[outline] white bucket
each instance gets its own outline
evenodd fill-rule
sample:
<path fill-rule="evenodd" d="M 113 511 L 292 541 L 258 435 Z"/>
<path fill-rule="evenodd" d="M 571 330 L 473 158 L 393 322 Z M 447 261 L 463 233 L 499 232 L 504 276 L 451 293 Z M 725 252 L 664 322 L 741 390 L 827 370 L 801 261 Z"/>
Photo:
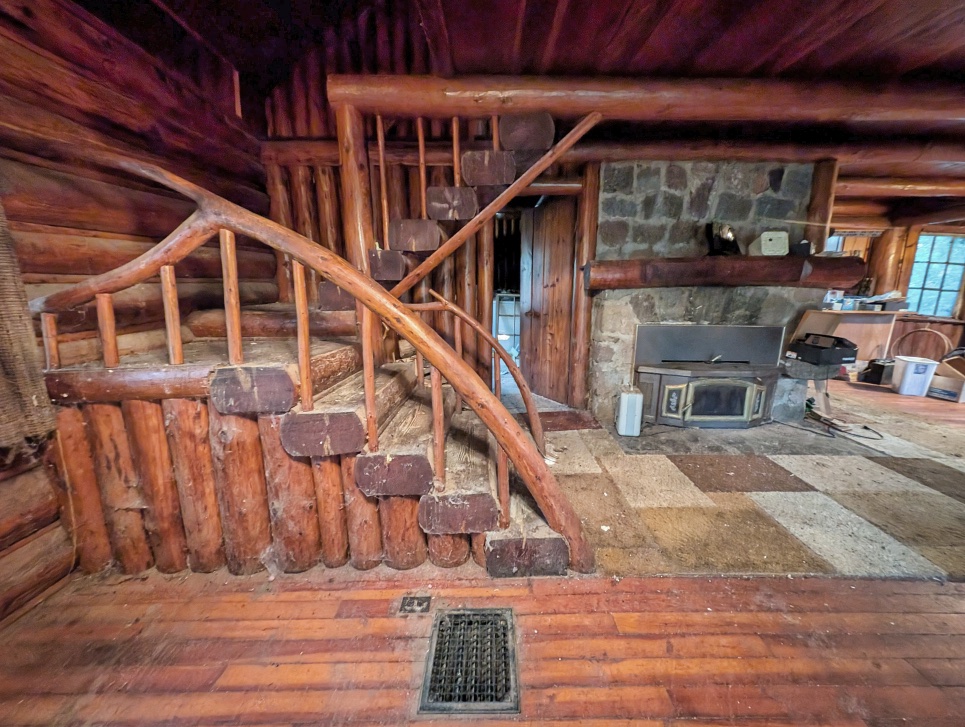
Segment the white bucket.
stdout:
<path fill-rule="evenodd" d="M 924 358 L 905 356 L 896 356 L 892 382 L 892 387 L 899 395 L 925 397 L 938 364 L 936 361 Z"/>

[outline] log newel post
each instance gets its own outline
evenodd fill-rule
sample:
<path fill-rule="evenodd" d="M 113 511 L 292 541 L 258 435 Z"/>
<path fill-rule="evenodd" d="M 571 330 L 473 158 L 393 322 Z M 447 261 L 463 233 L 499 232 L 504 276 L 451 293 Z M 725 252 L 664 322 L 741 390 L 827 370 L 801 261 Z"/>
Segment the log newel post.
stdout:
<path fill-rule="evenodd" d="M 567 403 L 572 407 L 583 408 L 586 404 L 591 333 L 592 297 L 583 285 L 584 269 L 596 256 L 600 178 L 600 163 L 588 163 L 583 174 L 582 190 L 579 200 L 577 232 L 578 236 L 573 274 L 572 327 L 572 359 Z"/>
<path fill-rule="evenodd" d="M 104 364 L 108 368 L 116 368 L 119 364 L 119 355 L 116 331 L 115 314 L 113 304 L 113 295 L 109 293 L 100 293 L 95 295 L 99 335 Z"/>
<path fill-rule="evenodd" d="M 304 266 L 300 262 L 294 261 L 292 266 L 296 316 L 296 328 L 298 359 L 299 391 L 300 401 L 302 411 L 309 411 L 313 409 L 313 392 L 311 372 L 311 354 L 310 325 L 306 285 L 307 284 Z"/>
<path fill-rule="evenodd" d="M 242 335 L 239 286 L 238 278 L 235 233 L 229 230 L 221 229 L 219 234 L 224 292 L 224 298 L 229 364 L 234 365 L 239 365 L 243 363 Z"/>
<path fill-rule="evenodd" d="M 60 357 L 56 315 L 51 313 L 41 313 L 40 318 L 42 338 L 44 346 L 45 360 L 45 368 L 49 370 L 60 368 Z"/>
<path fill-rule="evenodd" d="M 441 491 L 445 482 L 445 445 L 444 408 L 441 372 L 434 366 L 430 366 L 430 377 L 433 427 L 433 448 L 435 483 L 436 489 Z"/>
<path fill-rule="evenodd" d="M 162 299 L 164 314 L 169 363 L 173 365 L 179 365 L 184 363 L 178 296 L 174 266 L 170 265 L 161 266 L 160 272 L 162 291 Z"/>

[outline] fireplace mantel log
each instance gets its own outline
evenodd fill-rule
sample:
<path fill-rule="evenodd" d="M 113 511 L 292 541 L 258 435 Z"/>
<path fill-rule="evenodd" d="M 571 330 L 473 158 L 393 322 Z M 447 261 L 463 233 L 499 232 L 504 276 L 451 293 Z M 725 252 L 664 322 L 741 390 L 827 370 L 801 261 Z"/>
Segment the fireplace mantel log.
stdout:
<path fill-rule="evenodd" d="M 584 286 L 588 291 L 687 286 L 779 286 L 847 289 L 858 283 L 866 274 L 866 264 L 858 257 L 737 257 L 709 257 L 593 261 L 584 268 Z"/>

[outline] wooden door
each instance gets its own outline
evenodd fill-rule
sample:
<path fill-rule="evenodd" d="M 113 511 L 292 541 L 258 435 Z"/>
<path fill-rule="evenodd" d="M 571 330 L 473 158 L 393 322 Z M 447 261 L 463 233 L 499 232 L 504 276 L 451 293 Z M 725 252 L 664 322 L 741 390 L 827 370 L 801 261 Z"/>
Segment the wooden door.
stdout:
<path fill-rule="evenodd" d="M 577 206 L 574 197 L 555 198 L 534 209 L 525 211 L 521 219 L 520 336 L 520 364 L 523 374 L 535 393 L 560 402 L 567 402 L 570 371 L 573 270 L 575 251 Z"/>

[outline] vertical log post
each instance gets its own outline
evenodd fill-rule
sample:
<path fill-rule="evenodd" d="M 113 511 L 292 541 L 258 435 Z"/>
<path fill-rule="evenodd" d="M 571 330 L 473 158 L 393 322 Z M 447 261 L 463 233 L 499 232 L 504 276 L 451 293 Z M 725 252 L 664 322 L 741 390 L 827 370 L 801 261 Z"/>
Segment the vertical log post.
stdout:
<path fill-rule="evenodd" d="M 469 537 L 464 534 L 442 534 L 438 535 L 429 535 L 427 539 L 429 561 L 440 567 L 458 567 L 467 561 L 470 555 L 470 544 Z"/>
<path fill-rule="evenodd" d="M 340 174 L 344 211 L 343 222 L 345 230 L 346 257 L 359 271 L 369 274 L 368 252 L 374 248 L 374 235 L 372 227 L 372 215 L 369 207 L 370 189 L 368 174 L 369 168 L 362 116 L 356 108 L 345 105 L 335 110 L 341 163 Z M 369 448 L 374 451 L 378 449 L 378 429 L 376 416 L 375 385 L 376 355 L 381 362 L 381 340 L 378 322 L 375 315 L 367 308 L 359 303 L 357 308 L 361 322 L 363 377 L 365 390 L 366 424 Z"/>
<path fill-rule="evenodd" d="M 486 557 L 485 553 L 486 539 L 486 533 L 475 533 L 470 535 L 471 549 L 472 558 L 477 565 L 482 568 L 486 569 Z"/>
<path fill-rule="evenodd" d="M 245 415 L 221 415 L 209 400 L 208 406 L 211 448 L 215 482 L 223 529 L 225 553 L 229 571 L 235 574 L 249 574 L 263 570 L 265 558 L 271 554 L 271 540 L 268 499 L 261 444 L 257 421 Z"/>
<path fill-rule="evenodd" d="M 385 160 L 385 136 L 383 120 L 380 114 L 376 118 L 377 140 L 379 161 L 380 195 L 382 230 L 382 249 L 389 249 L 389 218 L 388 185 L 387 172 Z"/>
<path fill-rule="evenodd" d="M 292 457 L 285 451 L 280 438 L 280 417 L 267 415 L 258 417 L 258 427 L 260 432 L 269 505 L 274 561 L 285 572 L 302 572 L 314 566 L 320 558 L 320 530 L 311 464 L 307 458 Z"/>
<path fill-rule="evenodd" d="M 493 285 L 495 220 L 490 220 L 481 228 L 477 242 L 477 318 L 485 329 L 491 332 L 493 319 L 492 312 L 494 292 Z M 489 343 L 480 335 L 477 340 L 477 358 L 479 362 L 480 375 L 487 381 L 492 382 L 492 350 Z"/>
<path fill-rule="evenodd" d="M 129 400 L 122 403 L 125 424 L 129 432 L 137 470 L 140 476 L 141 487 L 146 503 L 144 514 L 145 527 L 150 541 L 157 569 L 164 573 L 175 573 L 187 568 L 186 552 L 187 548 L 179 499 L 168 442 L 165 435 L 164 418 L 161 404 L 153 401 Z"/>
<path fill-rule="evenodd" d="M 441 490 L 445 482 L 445 420 L 441 372 L 434 366 L 430 366 L 430 378 L 433 424 L 433 458 L 436 489 Z"/>
<path fill-rule="evenodd" d="M 824 251 L 830 228 L 830 223 L 839 168 L 838 160 L 832 159 L 816 161 L 813 172 L 811 196 L 807 214 L 807 223 L 805 227 L 805 238 L 811 242 L 814 254 Z"/>
<path fill-rule="evenodd" d="M 872 240 L 869 263 L 869 273 L 874 280 L 874 295 L 882 294 L 899 288 L 899 271 L 908 231 L 906 228 L 889 228 L 883 232 L 881 236 Z"/>
<path fill-rule="evenodd" d="M 419 499 L 414 497 L 385 497 L 379 501 L 379 514 L 381 522 L 385 564 L 393 569 L 404 570 L 414 568 L 424 563 L 427 557 L 426 537 L 419 524 L 418 517 Z"/>
<path fill-rule="evenodd" d="M 45 355 L 45 368 L 49 370 L 60 368 L 60 357 L 56 315 L 51 313 L 40 313 L 41 331 Z"/>
<path fill-rule="evenodd" d="M 568 404 L 576 408 L 584 408 L 587 403 L 587 381 L 590 351 L 592 299 L 583 283 L 583 271 L 585 266 L 595 258 L 596 252 L 600 179 L 600 163 L 588 163 L 583 173 L 583 187 L 579 201 L 577 229 L 577 245 L 574 263 L 573 279 L 571 371 L 569 379 Z"/>
<path fill-rule="evenodd" d="M 145 507 L 120 406 L 115 404 L 87 404 L 84 409 L 94 460 L 94 467 L 100 489 L 114 556 L 125 573 L 132 574 L 139 573 L 151 567 L 154 562 L 145 531 L 142 511 Z"/>
<path fill-rule="evenodd" d="M 170 265 L 161 266 L 160 272 L 162 291 L 162 298 L 164 313 L 169 363 L 173 365 L 183 364 L 183 350 L 179 306 L 174 267 Z"/>
<path fill-rule="evenodd" d="M 162 403 L 164 421 L 179 499 L 187 547 L 189 568 L 195 572 L 211 572 L 226 564 L 222 545 L 223 533 L 217 497 L 210 442 L 208 409 L 203 402 L 189 399 L 164 399 Z"/>
<path fill-rule="evenodd" d="M 103 293 L 95 295 L 99 336 L 102 349 L 102 354 L 105 367 L 114 368 L 119 365 L 119 355 L 117 343 L 116 328 L 112 294 Z"/>
<path fill-rule="evenodd" d="M 300 403 L 302 411 L 309 411 L 313 409 L 313 392 L 311 370 L 311 350 L 310 325 L 304 266 L 300 262 L 292 260 L 293 281 L 296 313 L 296 327 L 298 358 L 299 386 Z"/>
<path fill-rule="evenodd" d="M 346 508 L 339 457 L 316 457 L 311 459 L 320 531 L 321 562 L 328 567 L 333 568 L 342 566 L 349 561 L 349 545 L 346 518 Z"/>
<path fill-rule="evenodd" d="M 426 190 L 427 184 L 427 174 L 425 158 L 425 137 L 424 120 L 420 116 L 416 121 L 417 135 L 419 155 L 419 171 L 420 213 L 422 219 L 427 219 Z"/>
<path fill-rule="evenodd" d="M 381 563 L 383 552 L 380 520 L 377 499 L 368 497 L 358 489 L 355 478 L 355 467 L 356 459 L 354 455 L 343 455 L 341 459 L 342 483 L 344 491 L 350 558 L 352 566 L 360 570 L 367 570 L 375 567 Z"/>
<path fill-rule="evenodd" d="M 458 117 L 453 117 L 451 122 L 452 126 L 452 130 L 453 168 L 454 186 L 458 187 L 461 186 L 461 162 L 460 139 L 460 123 Z"/>
<path fill-rule="evenodd" d="M 237 268 L 236 245 L 235 235 L 232 231 L 223 229 L 219 233 L 224 291 L 224 300 L 229 363 L 233 365 L 239 365 L 243 363 L 242 333 L 241 324 L 240 295 Z"/>
<path fill-rule="evenodd" d="M 493 149 L 495 151 L 500 151 L 499 124 L 497 115 L 492 115 L 490 121 L 490 127 Z"/>
<path fill-rule="evenodd" d="M 87 573 L 97 572 L 107 567 L 112 559 L 110 539 L 95 471 L 95 467 L 83 415 L 79 409 L 71 407 L 57 409 L 57 431 L 55 441 L 55 464 L 67 491 L 73 513 L 72 519 L 80 566 Z"/>
<path fill-rule="evenodd" d="M 272 161 L 265 164 L 266 176 L 266 186 L 270 200 L 270 216 L 273 221 L 289 229 L 293 229 L 289 194 L 285 183 L 282 168 Z M 287 261 L 284 253 L 276 250 L 276 280 L 279 291 L 279 302 L 287 303 L 292 301 L 291 281 L 288 270 Z M 267 115 L 271 120 L 271 114 Z"/>

